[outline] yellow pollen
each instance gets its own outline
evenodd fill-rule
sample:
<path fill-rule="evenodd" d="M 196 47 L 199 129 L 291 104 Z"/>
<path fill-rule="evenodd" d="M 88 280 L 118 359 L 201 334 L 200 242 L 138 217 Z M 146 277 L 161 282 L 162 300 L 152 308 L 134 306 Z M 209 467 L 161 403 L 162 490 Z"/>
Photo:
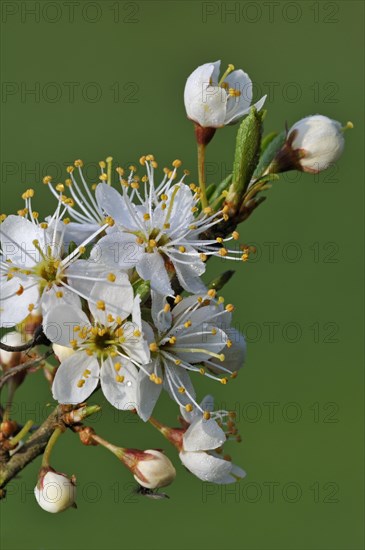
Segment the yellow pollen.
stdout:
<path fill-rule="evenodd" d="M 164 312 L 167 313 L 169 312 L 171 308 L 169 304 L 165 304 L 164 308 Z"/>
<path fill-rule="evenodd" d="M 116 372 L 119 372 L 120 368 L 121 370 L 122 364 L 120 362 L 116 362 L 114 365 L 114 368 Z"/>
<path fill-rule="evenodd" d="M 231 340 L 228 339 L 226 343 L 226 346 L 229 348 L 231 348 L 233 344 Z"/>
<path fill-rule="evenodd" d="M 107 181 L 108 179 L 108 178 L 107 174 L 103 173 L 99 176 L 99 179 L 102 181 Z"/>
<path fill-rule="evenodd" d="M 84 379 L 80 379 L 77 383 L 77 387 L 82 388 L 85 383 L 85 380 Z"/>
<path fill-rule="evenodd" d="M 239 238 L 239 233 L 237 231 L 233 231 L 232 236 L 234 240 L 238 240 Z"/>
<path fill-rule="evenodd" d="M 163 229 L 169 229 L 170 227 L 170 223 L 164 223 L 163 227 L 165 228 Z"/>
<path fill-rule="evenodd" d="M 150 215 L 147 213 L 146 212 L 143 216 L 143 219 L 146 221 L 150 220 Z"/>
<path fill-rule="evenodd" d="M 28 311 L 31 312 L 34 310 L 35 306 L 35 305 L 31 303 L 31 304 L 28 305 Z"/>
<path fill-rule="evenodd" d="M 120 167 L 118 167 L 117 166 L 116 171 L 121 177 L 124 173 L 124 169 Z"/>
<path fill-rule="evenodd" d="M 107 276 L 107 280 L 110 282 L 115 282 L 116 278 L 116 275 L 112 273 L 109 273 Z"/>
<path fill-rule="evenodd" d="M 203 414 L 203 416 L 205 420 L 209 420 L 211 417 L 211 415 L 209 411 L 205 411 Z"/>
<path fill-rule="evenodd" d="M 186 252 L 186 250 L 185 246 L 179 246 L 179 251 L 182 253 Z"/>
<path fill-rule="evenodd" d="M 192 324 L 191 320 L 189 320 L 185 322 L 184 325 L 185 328 L 189 328 Z"/>
<path fill-rule="evenodd" d="M 142 245 L 144 244 L 144 241 L 142 237 L 137 237 L 136 242 L 137 244 Z"/>
<path fill-rule="evenodd" d="M 231 378 L 234 379 L 238 376 L 238 372 L 237 371 L 234 371 L 233 373 L 232 371 Z"/>
<path fill-rule="evenodd" d="M 65 186 L 61 183 L 60 183 L 56 185 L 56 189 L 58 192 L 62 192 L 63 193 L 65 189 Z"/>
<path fill-rule="evenodd" d="M 56 291 L 56 296 L 57 298 L 61 298 L 63 297 L 63 293 L 62 291 L 58 291 L 57 293 Z"/>
<path fill-rule="evenodd" d="M 82 160 L 80 159 L 78 159 L 74 161 L 74 166 L 77 167 L 83 167 L 84 164 Z"/>
<path fill-rule="evenodd" d="M 85 369 L 83 373 L 83 377 L 86 378 L 88 378 L 90 376 L 91 372 L 89 369 Z"/>
<path fill-rule="evenodd" d="M 227 310 L 225 311 L 231 312 L 235 311 L 233 310 L 235 309 L 233 304 L 227 304 L 225 308 Z"/>
<path fill-rule="evenodd" d="M 176 338 L 177 337 L 173 336 L 169 339 L 169 343 L 172 345 L 174 345 L 176 342 Z"/>
<path fill-rule="evenodd" d="M 187 404 L 186 406 L 185 404 L 185 409 L 187 412 L 191 412 L 193 409 L 193 408 L 192 404 Z"/>
<path fill-rule="evenodd" d="M 226 248 L 222 247 L 218 252 L 219 255 L 223 257 L 227 256 L 228 252 Z"/>
<path fill-rule="evenodd" d="M 201 375 L 205 375 L 205 371 L 206 372 L 204 368 L 200 368 L 199 371 Z"/>
<path fill-rule="evenodd" d="M 181 364 L 182 361 L 180 359 L 176 359 L 175 362 L 175 363 L 177 366 Z"/>
<path fill-rule="evenodd" d="M 43 181 L 44 184 L 48 184 L 52 181 L 52 177 L 50 176 L 45 176 L 42 181 Z"/>
<path fill-rule="evenodd" d="M 208 261 L 207 260 L 207 255 L 203 253 L 200 253 L 200 259 L 204 262 Z"/>
<path fill-rule="evenodd" d="M 203 210 L 204 213 L 209 215 L 210 214 L 212 213 L 212 208 L 208 206 L 209 207 L 205 207 Z"/>
<path fill-rule="evenodd" d="M 211 298 L 215 298 L 216 294 L 216 290 L 214 289 L 209 289 L 207 293 Z"/>
<path fill-rule="evenodd" d="M 154 342 L 150 344 L 149 343 L 149 347 L 150 351 L 155 352 L 159 351 L 158 350 L 158 347 L 156 343 Z"/>
<path fill-rule="evenodd" d="M 109 216 L 107 217 L 106 217 L 104 221 L 106 221 L 104 222 L 110 226 L 110 227 L 114 226 L 115 223 L 113 218 Z"/>
<path fill-rule="evenodd" d="M 154 239 L 150 239 L 149 242 L 149 246 L 152 248 L 156 247 L 157 245 L 156 241 Z"/>
<path fill-rule="evenodd" d="M 80 254 L 84 254 L 86 251 L 86 247 L 84 246 L 80 246 L 79 249 L 78 248 Z"/>
<path fill-rule="evenodd" d="M 141 335 L 141 331 L 137 329 L 133 332 L 133 336 L 137 338 L 139 338 Z"/>
<path fill-rule="evenodd" d="M 143 166 L 144 166 L 146 162 L 146 156 L 142 156 L 141 158 L 140 156 L 139 163 Z"/>
<path fill-rule="evenodd" d="M 97 309 L 100 310 L 105 311 L 105 302 L 101 300 L 100 300 L 96 302 Z"/>
<path fill-rule="evenodd" d="M 223 296 L 220 296 L 218 299 L 218 303 L 220 304 L 224 303 L 225 300 Z"/>
<path fill-rule="evenodd" d="M 177 295 L 174 300 L 174 303 L 177 304 L 181 302 L 183 298 L 179 295 Z"/>
<path fill-rule="evenodd" d="M 216 240 L 218 243 L 223 243 L 223 238 L 221 237 L 217 237 Z"/>
<path fill-rule="evenodd" d="M 226 378 L 222 378 L 221 380 L 220 378 L 220 383 L 224 385 L 226 385 L 228 381 L 228 379 Z"/>
<path fill-rule="evenodd" d="M 176 168 L 180 167 L 182 165 L 182 161 L 178 159 L 177 159 L 173 161 L 172 164 L 173 167 Z"/>
<path fill-rule="evenodd" d="M 163 201 L 167 201 L 168 199 L 168 195 L 166 194 L 161 194 L 160 198 L 162 202 Z"/>
<path fill-rule="evenodd" d="M 178 388 L 178 392 L 182 394 L 185 393 L 186 389 L 185 391 L 185 388 L 182 386 Z"/>
<path fill-rule="evenodd" d="M 48 224 L 46 222 L 42 222 L 41 224 L 40 222 L 40 226 L 42 229 L 46 229 L 48 228 Z"/>
<path fill-rule="evenodd" d="M 116 375 L 115 380 L 120 383 L 122 383 L 124 381 L 125 377 L 121 375 Z"/>

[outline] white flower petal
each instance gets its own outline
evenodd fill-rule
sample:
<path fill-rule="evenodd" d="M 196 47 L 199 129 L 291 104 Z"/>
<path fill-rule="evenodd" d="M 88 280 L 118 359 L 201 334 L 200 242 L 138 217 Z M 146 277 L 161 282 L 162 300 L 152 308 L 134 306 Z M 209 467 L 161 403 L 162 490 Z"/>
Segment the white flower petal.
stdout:
<path fill-rule="evenodd" d="M 158 252 L 152 253 L 145 253 L 136 267 L 139 276 L 146 281 L 150 281 L 152 289 L 166 296 L 172 294 L 172 287 L 165 267 L 164 260 Z"/>
<path fill-rule="evenodd" d="M 79 245 L 100 229 L 100 225 L 96 223 L 84 223 L 70 222 L 65 226 L 65 230 L 64 234 L 63 241 L 67 248 L 72 241 L 78 245 Z"/>
<path fill-rule="evenodd" d="M 138 375 L 137 384 L 137 392 L 138 414 L 142 420 L 147 421 L 150 417 L 162 390 L 162 384 L 157 384 L 150 380 L 149 375 L 142 370 L 140 370 Z M 155 373 L 157 377 L 162 377 L 162 371 L 158 359 L 144 366 L 144 370 L 151 374 Z"/>
<path fill-rule="evenodd" d="M 96 357 L 91 357 L 84 352 L 80 351 L 71 356 L 62 363 L 57 370 L 55 378 L 53 383 L 52 390 L 53 397 L 60 403 L 65 404 L 77 404 L 82 402 L 87 399 L 97 386 L 99 381 L 99 365 Z M 79 387 L 79 380 L 84 380 L 83 386 Z"/>
<path fill-rule="evenodd" d="M 189 118 L 193 118 L 193 112 L 191 112 L 191 106 L 192 102 L 195 102 L 197 97 L 202 99 L 202 89 L 203 85 L 209 84 L 212 78 L 212 83 L 217 83 L 218 75 L 219 75 L 220 61 L 203 64 L 193 71 L 187 79 L 184 92 L 184 99 L 186 111 Z"/>
<path fill-rule="evenodd" d="M 189 292 L 194 293 L 206 293 L 206 287 L 199 277 L 205 272 L 206 267 L 204 262 L 200 258 L 199 253 L 194 251 L 192 247 L 186 246 L 186 249 L 189 254 L 179 252 L 176 250 L 169 250 L 171 259 L 174 265 L 178 279 L 182 287 Z M 181 262 L 190 262 L 188 263 L 179 263 Z"/>
<path fill-rule="evenodd" d="M 89 309 L 97 321 L 104 325 L 108 325 L 107 318 L 108 314 L 112 314 L 114 317 L 119 316 L 123 319 L 127 318 L 131 313 L 133 309 L 134 298 L 132 285 L 130 284 L 127 273 L 120 272 L 115 274 L 116 278 L 114 282 L 100 283 L 95 283 L 90 293 Z M 97 303 L 99 302 L 104 302 L 105 306 L 105 310 L 99 309 Z"/>
<path fill-rule="evenodd" d="M 84 327 L 91 327 L 90 323 L 86 315 L 81 309 L 73 307 L 69 305 L 60 305 L 50 310 L 44 320 L 43 329 L 48 339 L 52 342 L 63 346 L 70 347 L 70 341 L 74 339 L 78 340 L 78 333 L 74 331 L 75 326 Z"/>
<path fill-rule="evenodd" d="M 190 426 L 183 436 L 183 446 L 185 451 L 204 451 L 216 449 L 222 445 L 226 440 L 226 436 L 223 430 L 218 425 L 214 419 L 207 420 L 202 417 L 194 419 Z"/>
<path fill-rule="evenodd" d="M 204 452 L 183 452 L 185 451 L 179 453 L 180 458 L 185 467 L 201 480 L 217 483 L 220 483 L 220 480 L 225 478 L 231 472 L 231 463 L 222 459 L 216 457 Z"/>
<path fill-rule="evenodd" d="M 116 223 L 133 230 L 139 229 L 138 225 L 136 224 L 127 207 L 124 197 L 114 188 L 104 183 L 100 183 L 96 189 L 96 198 L 99 206 L 106 214 L 114 219 Z"/>
<path fill-rule="evenodd" d="M 91 259 L 105 264 L 114 268 L 119 268 L 125 270 L 133 268 L 141 259 L 144 254 L 144 247 L 137 244 L 135 236 L 128 233 L 124 233 L 117 231 L 113 231 L 101 239 L 93 249 L 91 255 Z"/>
<path fill-rule="evenodd" d="M 138 408 L 137 388 L 138 386 L 138 371 L 134 365 L 129 360 L 119 357 L 114 358 L 108 358 L 102 365 L 100 377 L 102 390 L 107 400 L 116 408 L 120 410 L 129 410 Z M 115 363 L 121 363 L 122 366 L 118 372 L 115 369 Z M 117 375 L 125 377 L 122 383 L 116 380 Z"/>
<path fill-rule="evenodd" d="M 45 289 L 42 295 L 41 302 L 42 313 L 44 317 L 47 315 L 50 310 L 61 305 L 69 305 L 77 309 L 81 309 L 81 301 L 78 295 L 70 290 L 64 287 L 53 286 L 49 289 Z M 62 295 L 58 293 L 62 293 Z"/>
<path fill-rule="evenodd" d="M 10 215 L 1 223 L 0 239 L 2 251 L 5 260 L 11 260 L 15 265 L 27 267 L 32 267 L 42 259 L 39 251 L 33 241 L 38 241 L 40 250 L 45 251 L 45 232 L 40 228 L 31 222 L 20 216 Z"/>
<path fill-rule="evenodd" d="M 164 312 L 164 308 L 167 303 L 166 298 L 163 294 L 158 293 L 152 290 L 151 293 L 151 303 L 152 301 L 151 309 L 151 313 L 154 324 L 157 329 L 159 333 L 163 333 L 170 328 L 172 320 L 172 315 L 171 311 Z"/>
<path fill-rule="evenodd" d="M 17 277 L 15 277 L 7 281 L 1 281 L 0 292 L 0 326 L 5 328 L 14 326 L 24 320 L 29 314 L 29 306 L 37 306 L 39 299 L 39 292 L 38 285 L 33 285 L 33 282 L 30 277 L 25 281 Z M 23 287 L 25 290 L 21 292 Z M 15 294 L 19 291 L 19 295 Z"/>

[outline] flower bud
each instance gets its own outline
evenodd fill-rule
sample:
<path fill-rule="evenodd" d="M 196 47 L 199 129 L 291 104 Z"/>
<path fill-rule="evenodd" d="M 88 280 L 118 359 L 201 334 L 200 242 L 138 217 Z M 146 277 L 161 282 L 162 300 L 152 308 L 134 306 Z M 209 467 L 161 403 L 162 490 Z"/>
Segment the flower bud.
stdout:
<path fill-rule="evenodd" d="M 151 450 L 141 451 L 133 449 L 127 449 L 122 458 L 123 462 L 132 472 L 136 481 L 142 486 L 149 489 L 155 489 L 166 486 L 172 483 L 176 476 L 176 470 L 168 457 L 158 450 Z"/>
<path fill-rule="evenodd" d="M 302 119 L 293 125 L 289 130 L 285 144 L 277 154 L 269 170 L 271 172 L 281 172 L 294 169 L 301 171 L 312 173 L 318 173 L 326 169 L 338 160 L 342 153 L 344 148 L 344 143 L 343 130 L 346 128 L 351 128 L 353 124 L 349 123 L 344 129 L 340 123 L 325 116 L 321 115 L 314 115 Z"/>
<path fill-rule="evenodd" d="M 76 480 L 73 475 L 71 478 L 48 467 L 41 469 L 37 485 L 34 490 L 36 500 L 42 509 L 51 513 L 57 513 L 65 510 L 70 507 L 76 507 L 75 501 L 76 495 Z"/>
<path fill-rule="evenodd" d="M 57 358 L 60 362 L 61 363 L 67 359 L 69 357 L 75 353 L 74 349 L 69 347 L 64 346 L 57 344 L 53 344 L 53 350 Z"/>
<path fill-rule="evenodd" d="M 6 370 L 15 366 L 19 365 L 21 362 L 22 356 L 24 356 L 24 352 L 14 351 L 9 352 L 2 349 L 0 349 L 0 363 L 2 367 Z M 26 340 L 22 334 L 16 331 L 11 331 L 3 336 L 1 339 L 1 342 L 9 346 L 13 347 L 17 347 L 25 344 Z"/>

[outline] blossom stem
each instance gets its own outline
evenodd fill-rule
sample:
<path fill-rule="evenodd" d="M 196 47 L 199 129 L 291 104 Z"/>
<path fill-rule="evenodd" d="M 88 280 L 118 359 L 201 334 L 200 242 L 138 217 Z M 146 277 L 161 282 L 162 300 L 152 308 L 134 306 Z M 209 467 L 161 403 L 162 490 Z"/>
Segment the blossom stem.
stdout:
<path fill-rule="evenodd" d="M 46 467 L 45 468 L 49 467 L 50 462 L 50 458 L 52 450 L 59 437 L 63 432 L 63 431 L 60 427 L 56 427 L 53 433 L 48 442 L 43 455 L 42 462 L 42 467 Z"/>
<path fill-rule="evenodd" d="M 200 198 L 203 209 L 208 207 L 208 202 L 206 194 L 205 170 L 205 155 L 206 145 L 203 143 L 198 143 L 198 169 L 199 185 L 201 192 Z"/>
<path fill-rule="evenodd" d="M 32 420 L 28 420 L 21 430 L 13 437 L 11 439 L 11 446 L 14 447 L 17 445 L 30 430 L 32 427 L 34 423 Z"/>

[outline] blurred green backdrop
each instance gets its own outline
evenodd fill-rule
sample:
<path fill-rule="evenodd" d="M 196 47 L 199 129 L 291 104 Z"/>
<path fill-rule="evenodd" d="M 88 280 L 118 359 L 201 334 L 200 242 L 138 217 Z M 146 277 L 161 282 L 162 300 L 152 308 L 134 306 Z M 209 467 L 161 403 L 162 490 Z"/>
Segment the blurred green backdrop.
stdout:
<path fill-rule="evenodd" d="M 226 299 L 236 305 L 235 322 L 248 335 L 248 363 L 237 379 L 225 387 L 205 380 L 196 382 L 200 395 L 213 391 L 219 404 L 236 410 L 243 441 L 228 448 L 235 461 L 248 471 L 247 478 L 233 488 L 205 486 L 178 465 L 178 479 L 168 490 L 171 500 L 154 501 L 134 495 L 131 475 L 104 449 L 82 447 L 74 434 L 68 433 L 54 451 L 54 467 L 77 476 L 79 485 L 78 508 L 53 517 L 37 507 L 33 495 L 39 459 L 10 484 L 7 501 L 1 503 L 1 541 L 3 550 L 166 549 L 350 550 L 363 549 L 363 378 L 362 355 L 363 323 L 362 265 L 363 144 L 363 2 L 351 1 L 242 2 L 146 1 L 42 1 L 2 2 L 2 210 L 10 213 L 23 206 L 19 194 L 29 186 L 37 187 L 38 207 L 44 214 L 53 202 L 40 179 L 50 172 L 57 181 L 66 176 L 61 171 L 77 157 L 88 163 L 89 180 L 96 180 L 95 163 L 110 154 L 124 166 L 152 151 L 163 166 L 180 157 L 196 179 L 195 147 L 192 126 L 185 118 L 182 93 L 186 78 L 197 65 L 218 59 L 245 69 L 255 83 L 255 98 L 268 93 L 265 131 L 279 130 L 306 115 L 319 112 L 344 122 L 352 120 L 356 128 L 346 134 L 346 151 L 337 168 L 317 176 L 288 174 L 268 193 L 268 199 L 240 229 L 244 241 L 256 244 L 258 254 L 240 268 L 225 292 Z M 130 415 L 120 416 L 106 404 L 101 417 L 91 422 L 103 436 L 121 445 L 146 448 L 168 446 L 150 425 L 143 425 Z M 42 420 L 53 403 L 45 380 L 40 372 L 26 380 L 13 407 L 19 420 Z M 232 163 L 235 126 L 219 131 L 207 151 L 210 181 L 220 181 Z M 175 422 L 176 406 L 164 397 L 155 414 L 167 422 Z M 232 265 L 212 261 L 207 278 Z M 168 455 L 178 463 L 174 448 L 167 448 Z"/>

